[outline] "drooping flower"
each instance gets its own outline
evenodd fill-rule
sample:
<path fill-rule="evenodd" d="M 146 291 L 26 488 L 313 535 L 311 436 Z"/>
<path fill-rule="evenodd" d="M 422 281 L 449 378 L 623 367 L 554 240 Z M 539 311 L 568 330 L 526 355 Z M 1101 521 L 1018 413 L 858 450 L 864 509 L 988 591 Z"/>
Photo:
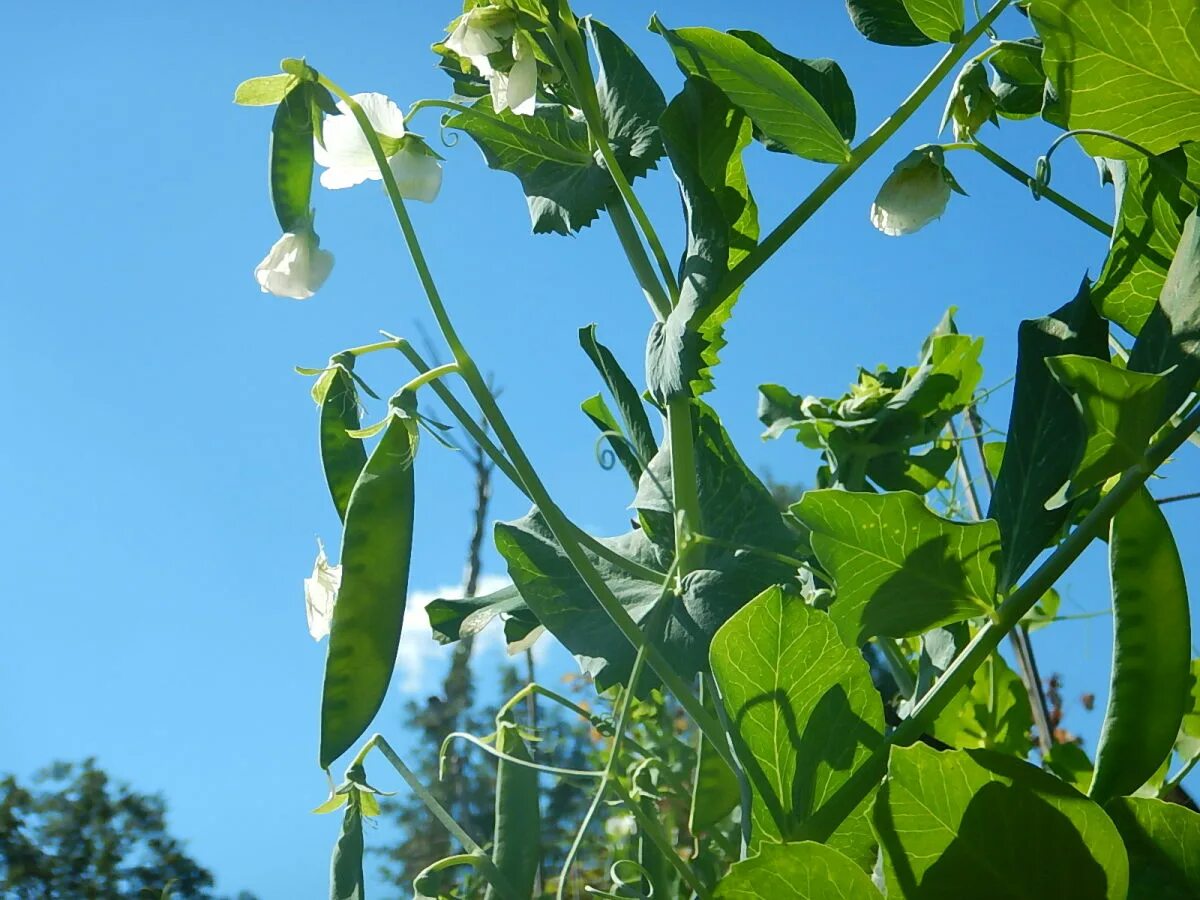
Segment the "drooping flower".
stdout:
<path fill-rule="evenodd" d="M 511 15 L 508 11 L 492 5 L 475 7 L 460 17 L 455 27 L 445 41 L 445 46 L 459 56 L 468 59 L 481 75 L 488 77 L 494 72 L 489 58 L 490 54 L 501 51 L 503 47 L 502 41 L 512 36 L 514 28 Z"/>
<path fill-rule="evenodd" d="M 535 111 L 538 80 L 537 73 L 537 63 L 530 38 L 518 31 L 513 37 L 512 48 L 514 63 L 508 72 L 493 71 L 489 78 L 494 111 L 498 113 L 508 108 L 516 115 L 533 115 Z"/>
<path fill-rule="evenodd" d="M 323 545 L 318 541 L 319 550 L 311 577 L 304 579 L 305 603 L 309 633 L 317 642 L 329 634 L 334 606 L 341 581 L 342 566 L 329 566 Z"/>
<path fill-rule="evenodd" d="M 405 140 L 398 152 L 389 158 L 388 165 L 394 176 L 401 195 L 408 199 L 431 202 L 437 197 L 442 183 L 443 171 L 441 163 L 424 142 L 414 136 L 409 136 Z"/>
<path fill-rule="evenodd" d="M 470 62 L 477 71 L 489 81 L 494 111 L 498 113 L 508 109 L 519 115 L 534 115 L 538 82 L 538 69 L 533 43 L 527 34 L 517 29 L 510 11 L 493 5 L 475 7 L 461 17 L 445 42 L 447 48 Z M 490 56 L 501 51 L 510 46 L 512 63 L 503 70 L 497 69 Z"/>
<path fill-rule="evenodd" d="M 296 231 L 284 233 L 275 243 L 266 256 L 255 269 L 255 277 L 262 291 L 277 296 L 301 300 L 308 299 L 320 288 L 331 272 L 334 262 L 334 254 L 319 248 L 319 239 L 311 227 Z"/>
<path fill-rule="evenodd" d="M 325 168 L 320 177 L 320 183 L 328 189 L 340 189 L 354 186 L 366 180 L 380 180 L 382 176 L 370 146 L 358 123 L 345 101 L 339 101 L 338 106 L 341 115 L 326 117 L 323 126 L 323 143 L 314 139 L 314 158 L 316 163 Z M 353 96 L 374 129 L 381 137 L 385 150 L 398 147 L 400 140 L 406 134 L 403 114 L 397 105 L 381 93 L 360 93 Z"/>
<path fill-rule="evenodd" d="M 917 148 L 897 164 L 880 189 L 871 208 L 870 216 L 872 224 L 883 233 L 892 236 L 900 236 L 914 233 L 944 213 L 952 190 L 965 194 L 944 164 L 944 153 L 941 147 L 935 145 Z"/>

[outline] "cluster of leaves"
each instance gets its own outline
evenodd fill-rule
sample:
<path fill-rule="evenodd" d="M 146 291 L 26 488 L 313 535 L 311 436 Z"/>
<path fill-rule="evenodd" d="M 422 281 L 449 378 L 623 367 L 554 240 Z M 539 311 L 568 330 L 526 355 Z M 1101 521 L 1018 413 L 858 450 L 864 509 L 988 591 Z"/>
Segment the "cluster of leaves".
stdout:
<path fill-rule="evenodd" d="M 746 465 L 703 393 L 711 388 L 725 327 L 745 280 L 914 112 L 912 100 L 856 147 L 854 95 L 836 62 L 792 57 L 758 34 L 651 24 L 676 60 L 685 84 L 671 101 L 625 42 L 597 20 L 576 18 L 565 0 L 466 1 L 460 27 L 499 47 L 490 58 L 435 46 L 458 94 L 449 120 L 480 146 L 489 165 L 519 179 L 536 232 L 575 233 L 607 211 L 657 318 L 648 332 L 643 391 L 588 327 L 579 336 L 606 389 L 582 404 L 632 483 L 630 531 L 603 539 L 580 532 L 553 503 L 451 327 L 443 327 L 459 372 L 498 438 L 494 460 L 535 505 L 494 532 L 513 585 L 488 597 L 431 604 L 430 621 L 441 640 L 462 640 L 499 617 L 517 647 L 548 633 L 572 652 L 600 690 L 618 692 L 614 717 L 588 719 L 610 733 L 602 770 L 546 773 L 599 780 L 593 807 L 613 796 L 633 819 L 638 852 L 615 852 L 602 896 L 801 897 L 956 897 L 981 880 L 1002 896 L 1135 898 L 1200 895 L 1200 814 L 1164 800 L 1197 759 L 1196 690 L 1183 562 L 1165 518 L 1144 483 L 1196 429 L 1200 354 L 1200 228 L 1190 167 L 1200 124 L 1200 23 L 1189 0 L 1035 0 L 1017 4 L 1035 33 L 992 43 L 959 71 L 944 113 L 960 146 L 918 148 L 891 175 L 872 218 L 888 233 L 904 233 L 940 214 L 954 180 L 943 168 L 947 149 L 976 149 L 1012 175 L 1014 168 L 977 140 L 986 124 L 1037 116 L 1075 134 L 1119 192 L 1110 253 L 1098 280 L 1047 316 L 1020 323 L 1012 410 L 1004 443 L 984 444 L 978 412 L 981 341 L 958 333 L 950 314 L 929 335 L 914 366 L 863 371 L 843 398 L 804 397 L 776 384 L 761 387 L 760 415 L 772 438 L 788 433 L 823 456 L 815 485 L 785 509 Z M 412 534 L 416 388 L 437 376 L 428 371 L 394 397 L 379 428 L 361 430 L 352 351 L 320 374 L 321 450 L 332 497 L 344 524 L 341 585 L 334 608 L 322 706 L 321 765 L 328 767 L 363 736 L 387 692 L 403 618 Z M 1029 614 L 1093 539 L 1108 540 L 1116 650 L 1108 709 L 1094 759 L 1074 745 L 1055 746 L 1028 643 Z M 434 864 L 413 882 L 419 897 L 461 894 L 446 874 L 470 865 L 492 897 L 525 897 L 566 882 L 540 876 L 538 774 L 528 728 L 505 712 L 483 744 L 497 756 L 494 835 L 487 848 L 456 826 L 434 796 L 421 795 L 465 849 Z M 891 46 L 951 45 L 916 99 L 957 64 L 1010 4 L 1002 0 L 971 24 L 962 0 L 846 0 L 852 22 L 867 39 Z M 742 158 L 752 144 L 834 168 L 819 188 L 764 238 Z M 666 158 L 684 201 L 683 259 L 672 269 L 632 187 Z M 362 817 L 373 804 L 360 761 L 332 802 L 347 809 L 334 865 L 335 897 L 361 889 Z M 496 66 L 513 66 L 523 41 L 532 41 L 540 78 L 529 115 L 495 104 Z M 448 321 L 396 192 L 392 197 L 435 313 Z M 864 653 L 886 661 L 900 698 L 885 694 Z M 431 387 L 468 431 L 474 421 L 442 383 Z M 652 702 L 650 741 L 630 726 L 647 694 Z M 1130 350 L 1110 357 L 1112 324 L 1134 337 Z M 669 725 L 669 693 L 696 727 Z M 1049 151 L 1031 185 L 1049 197 Z M 486 29 L 500 16 L 511 51 Z M 1013 634 L 1015 669 L 997 650 Z M 1032 730 L 1043 766 L 1030 763 Z"/>

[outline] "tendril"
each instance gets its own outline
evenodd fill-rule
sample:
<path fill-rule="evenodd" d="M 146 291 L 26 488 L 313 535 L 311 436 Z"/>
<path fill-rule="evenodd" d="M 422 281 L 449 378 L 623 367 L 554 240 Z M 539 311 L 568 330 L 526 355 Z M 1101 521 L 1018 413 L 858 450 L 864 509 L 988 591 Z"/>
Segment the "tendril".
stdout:
<path fill-rule="evenodd" d="M 588 885 L 584 887 L 584 892 L 592 896 L 622 900 L 627 897 L 636 900 L 651 900 L 655 895 L 651 873 L 639 863 L 630 859 L 623 859 L 614 863 L 609 871 L 609 876 L 615 889 L 623 891 L 623 893 L 606 892 Z M 621 865 L 634 870 L 634 876 L 631 881 L 621 876 L 620 870 Z M 641 893 L 640 884 L 644 879 L 648 887 L 648 893 Z"/>
<path fill-rule="evenodd" d="M 448 112 L 442 115 L 439 120 L 439 138 L 443 146 L 447 148 L 452 148 L 456 146 L 460 139 L 461 135 L 450 127 L 448 123 L 455 114 Z"/>
<path fill-rule="evenodd" d="M 1035 176 L 1029 184 L 1035 201 L 1041 199 L 1044 189 L 1049 186 L 1051 177 L 1051 158 L 1058 147 L 1071 137 L 1088 136 L 1103 138 L 1120 144 L 1133 150 L 1149 160 L 1154 159 L 1157 155 L 1141 144 L 1116 134 L 1104 130 L 1083 128 L 1066 131 L 1052 141 L 1045 154 L 1038 158 L 1035 169 Z M 1193 184 L 1184 176 L 1164 166 L 1163 171 L 1171 177 L 1178 181 L 1180 185 L 1200 195 L 1200 188 Z"/>
<path fill-rule="evenodd" d="M 595 454 L 598 463 L 603 470 L 608 471 L 615 467 L 617 460 L 617 455 L 612 445 L 619 441 L 627 447 L 636 457 L 636 450 L 626 436 L 618 431 L 607 430 L 600 433 L 596 440 L 595 447 Z M 609 442 L 606 447 L 604 441 Z"/>

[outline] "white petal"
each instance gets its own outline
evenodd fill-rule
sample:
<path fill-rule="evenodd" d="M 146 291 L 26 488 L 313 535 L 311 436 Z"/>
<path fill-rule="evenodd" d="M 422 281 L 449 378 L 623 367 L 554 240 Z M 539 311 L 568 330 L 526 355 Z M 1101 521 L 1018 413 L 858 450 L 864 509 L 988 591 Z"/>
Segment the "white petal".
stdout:
<path fill-rule="evenodd" d="M 359 125 L 344 103 L 339 103 L 339 108 L 343 110 L 341 115 L 325 117 L 323 125 L 324 147 L 314 139 L 314 160 L 318 165 L 329 168 L 340 167 L 375 167 L 375 161 L 369 145 Z"/>
<path fill-rule="evenodd" d="M 361 183 L 366 180 L 380 180 L 382 176 L 377 166 L 373 164 L 368 167 L 341 166 L 330 168 L 323 172 L 319 179 L 322 186 L 331 190 L 347 188 Z"/>
<path fill-rule="evenodd" d="M 883 184 L 871 209 L 871 222 L 879 231 L 891 236 L 907 235 L 917 231 L 943 214 L 950 199 L 951 189 L 944 176 L 942 167 L 932 160 L 927 159 L 918 164 L 896 169 Z"/>
<path fill-rule="evenodd" d="M 353 99 L 358 102 L 371 124 L 378 133 L 395 138 L 399 138 L 405 136 L 405 126 L 403 114 L 397 105 L 387 97 L 380 93 L 371 92 L 353 95 Z"/>
<path fill-rule="evenodd" d="M 432 202 L 438 194 L 442 183 L 443 171 L 441 163 L 434 157 L 429 155 L 418 148 L 406 147 L 389 160 L 389 166 L 395 177 L 401 194 L 404 198 L 426 202 Z"/>
<path fill-rule="evenodd" d="M 329 566 L 323 546 L 318 542 L 319 550 L 311 577 L 304 579 L 305 604 L 309 632 L 313 639 L 318 641 L 329 634 L 333 611 L 341 579 L 341 566 Z"/>
<path fill-rule="evenodd" d="M 488 56 L 502 49 L 502 45 L 491 31 L 477 24 L 481 19 L 478 8 L 462 16 L 458 25 L 445 42 L 446 47 L 462 57 L 468 59 L 483 76 L 491 75 L 492 70 Z"/>
<path fill-rule="evenodd" d="M 499 113 L 505 110 L 508 104 L 507 98 L 508 94 L 508 78 L 507 74 L 497 71 L 488 76 L 490 89 L 494 112 Z"/>
<path fill-rule="evenodd" d="M 310 298 L 322 285 L 332 270 L 334 259 L 332 254 L 319 248 L 319 240 L 311 231 L 296 233 L 285 233 L 272 247 L 267 255 L 255 270 L 255 278 L 262 291 L 278 296 L 301 300 Z"/>
<path fill-rule="evenodd" d="M 508 75 L 506 104 L 516 115 L 533 115 L 535 111 L 538 80 L 537 62 L 531 48 L 523 46 L 523 39 L 519 34 L 513 41 L 515 61 Z"/>

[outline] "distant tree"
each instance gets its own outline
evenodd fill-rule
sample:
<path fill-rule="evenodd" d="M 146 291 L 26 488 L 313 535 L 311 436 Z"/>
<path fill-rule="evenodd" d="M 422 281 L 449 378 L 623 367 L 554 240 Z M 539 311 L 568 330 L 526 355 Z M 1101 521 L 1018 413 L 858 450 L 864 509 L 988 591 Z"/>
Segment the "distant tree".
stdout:
<path fill-rule="evenodd" d="M 212 897 L 213 874 L 186 854 L 182 844 L 166 832 L 166 803 L 160 796 L 136 793 L 127 785 L 115 782 L 89 758 L 78 764 L 57 762 L 35 775 L 31 786 L 22 785 L 11 774 L 0 780 L 0 896 L 16 900 L 120 900 L 163 896 L 169 887 L 171 897 L 205 900 Z"/>

